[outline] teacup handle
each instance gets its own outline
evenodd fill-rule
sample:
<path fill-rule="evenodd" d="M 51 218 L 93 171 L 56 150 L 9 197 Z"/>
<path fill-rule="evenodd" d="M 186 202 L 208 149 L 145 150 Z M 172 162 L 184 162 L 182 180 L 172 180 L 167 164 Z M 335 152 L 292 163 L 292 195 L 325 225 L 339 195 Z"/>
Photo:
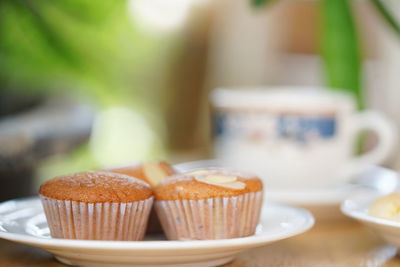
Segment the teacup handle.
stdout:
<path fill-rule="evenodd" d="M 357 140 L 356 138 L 361 131 L 368 130 L 375 132 L 377 136 L 378 142 L 374 148 L 367 152 L 353 158 L 344 169 L 343 179 L 349 179 L 359 174 L 369 166 L 383 163 L 386 158 L 391 154 L 397 142 L 396 129 L 390 120 L 380 113 L 376 111 L 368 110 L 354 114 L 352 120 L 352 126 L 353 140 Z"/>

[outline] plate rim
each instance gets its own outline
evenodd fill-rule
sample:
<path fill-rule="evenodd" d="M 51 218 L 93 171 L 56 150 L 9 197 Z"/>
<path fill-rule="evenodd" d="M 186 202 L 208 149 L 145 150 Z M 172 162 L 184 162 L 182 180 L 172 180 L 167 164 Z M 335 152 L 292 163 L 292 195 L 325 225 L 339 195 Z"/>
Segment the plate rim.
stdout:
<path fill-rule="evenodd" d="M 128 250 L 145 251 L 154 250 L 163 251 L 192 250 L 208 248 L 216 248 L 220 247 L 227 248 L 246 248 L 259 246 L 298 235 L 307 231 L 314 226 L 315 220 L 311 213 L 305 209 L 285 204 L 273 202 L 267 200 L 268 204 L 277 207 L 282 207 L 296 212 L 304 218 L 304 222 L 297 229 L 293 229 L 284 233 L 278 234 L 269 234 L 268 239 L 262 235 L 254 235 L 246 237 L 228 239 L 210 240 L 201 240 L 179 241 L 175 240 L 145 241 L 112 241 L 90 240 L 59 239 L 57 238 L 44 238 L 23 234 L 0 231 L 0 238 L 16 242 L 39 247 L 55 249 L 60 248 L 83 248 L 87 250 L 107 249 L 108 250 Z M 0 203 L 0 206 L 8 202 L 20 202 L 28 200 L 38 200 L 37 196 L 32 197 L 13 199 Z"/>

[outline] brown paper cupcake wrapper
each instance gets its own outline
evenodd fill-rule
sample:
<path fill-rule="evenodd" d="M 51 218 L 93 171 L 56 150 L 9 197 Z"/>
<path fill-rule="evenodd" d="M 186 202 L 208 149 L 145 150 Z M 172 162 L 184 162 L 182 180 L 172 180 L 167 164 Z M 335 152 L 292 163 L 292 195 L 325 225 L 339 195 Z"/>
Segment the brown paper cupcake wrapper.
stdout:
<path fill-rule="evenodd" d="M 58 200 L 40 196 L 46 217 L 50 230 L 51 236 L 55 238 L 83 239 L 92 240 L 139 240 L 143 239 L 146 228 L 149 215 L 153 202 L 153 197 L 145 200 L 127 203 L 89 203 L 65 200 Z"/>
<path fill-rule="evenodd" d="M 254 234 L 255 229 L 259 221 L 263 196 L 262 190 L 261 192 L 249 193 L 234 197 L 212 198 L 197 200 L 182 200 L 160 201 L 155 201 L 155 207 L 165 233 L 168 239 L 175 240 L 188 240 L 223 239 L 248 236 Z"/>

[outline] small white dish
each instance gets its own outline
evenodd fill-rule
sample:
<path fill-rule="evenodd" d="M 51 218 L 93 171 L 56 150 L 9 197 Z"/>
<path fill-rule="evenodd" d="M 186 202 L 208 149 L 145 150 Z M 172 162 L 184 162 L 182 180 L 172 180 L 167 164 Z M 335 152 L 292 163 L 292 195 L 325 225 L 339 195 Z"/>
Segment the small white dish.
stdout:
<path fill-rule="evenodd" d="M 341 208 L 342 212 L 346 215 L 364 224 L 369 227 L 383 237 L 388 243 L 400 248 L 400 222 L 393 221 L 385 219 L 375 217 L 368 215 L 368 209 L 371 204 L 379 197 L 385 194 L 373 189 L 361 189 L 355 192 L 342 203 Z"/>
<path fill-rule="evenodd" d="M 249 237 L 218 240 L 188 241 L 172 241 L 160 240 L 159 236 L 151 236 L 144 241 L 97 241 L 62 239 L 51 238 L 40 201 L 37 197 L 23 199 L 11 200 L 0 204 L 0 237 L 9 240 L 41 248 L 50 252 L 60 261 L 69 265 L 88 266 L 164 266 L 178 266 L 183 267 L 206 266 L 215 266 L 224 264 L 230 261 L 239 253 L 247 249 L 264 245 L 305 232 L 313 226 L 314 220 L 311 214 L 305 210 L 285 205 L 270 202 L 264 203 L 261 216 L 260 223 L 254 235 Z"/>

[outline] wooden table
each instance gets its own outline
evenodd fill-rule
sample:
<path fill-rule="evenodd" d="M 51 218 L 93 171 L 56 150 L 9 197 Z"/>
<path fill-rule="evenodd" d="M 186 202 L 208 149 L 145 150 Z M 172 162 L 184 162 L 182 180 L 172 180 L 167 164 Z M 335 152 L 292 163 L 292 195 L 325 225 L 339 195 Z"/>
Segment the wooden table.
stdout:
<path fill-rule="evenodd" d="M 359 224 L 355 222 L 347 220 L 324 222 L 317 222 L 313 229 L 299 236 L 262 247 L 250 250 L 241 254 L 232 262 L 224 266 L 227 267 L 247 267 L 270 266 L 367 266 L 373 267 L 376 266 L 386 266 L 384 267 L 400 266 L 400 258 L 396 256 L 396 250 L 394 247 L 387 245 L 377 236 Z M 39 249 L 3 240 L 0 240 L 0 266 L 11 266 L 15 267 L 36 266 L 50 267 L 57 266 L 65 266 L 59 263 L 48 253 Z"/>

